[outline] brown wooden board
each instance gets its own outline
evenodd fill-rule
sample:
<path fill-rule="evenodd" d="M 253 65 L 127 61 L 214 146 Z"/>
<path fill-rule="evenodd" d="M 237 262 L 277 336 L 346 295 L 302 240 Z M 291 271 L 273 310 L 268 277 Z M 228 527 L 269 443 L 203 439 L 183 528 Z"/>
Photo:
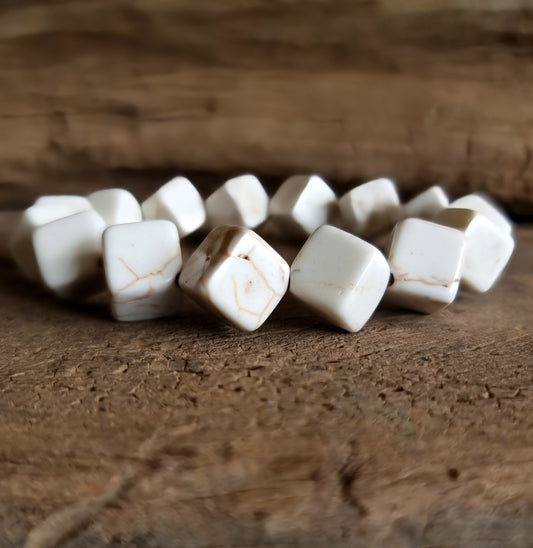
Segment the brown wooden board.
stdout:
<path fill-rule="evenodd" d="M 66 546 L 285 547 L 531 547 L 533 538 L 533 229 L 518 230 L 518 247 L 508 272 L 495 290 L 482 296 L 463 292 L 452 306 L 432 317 L 382 308 L 359 334 L 346 334 L 322 322 L 288 298 L 257 333 L 241 333 L 217 323 L 211 316 L 187 303 L 180 318 L 129 324 L 113 323 L 99 299 L 84 307 L 63 304 L 22 280 L 7 260 L 0 267 L 0 546 L 42 547 Z M 289 258 L 297 248 L 279 246 Z"/>
<path fill-rule="evenodd" d="M 272 1 L 124 0 L 2 0 L 0 6 L 0 186 L 23 197 L 59 188 L 87 189 L 88 181 L 101 186 L 124 171 L 144 177 L 151 170 L 161 173 L 201 171 L 228 174 L 246 171 L 281 177 L 297 172 L 318 172 L 342 186 L 378 176 L 393 176 L 407 193 L 439 182 L 456 195 L 483 188 L 516 213 L 533 213 L 533 0 L 514 0 L 312 0 Z"/>

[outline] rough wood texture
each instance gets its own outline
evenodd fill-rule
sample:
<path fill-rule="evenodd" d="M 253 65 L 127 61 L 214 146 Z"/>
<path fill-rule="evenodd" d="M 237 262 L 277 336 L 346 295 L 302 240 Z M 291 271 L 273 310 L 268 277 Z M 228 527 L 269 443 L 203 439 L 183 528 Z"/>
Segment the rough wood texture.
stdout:
<path fill-rule="evenodd" d="M 123 325 L 109 321 L 98 300 L 86 309 L 66 306 L 23 282 L 6 261 L 0 267 L 2 333 L 0 355 L 0 546 L 20 546 L 31 529 L 29 548 L 55 546 L 68 538 L 68 546 L 285 547 L 291 546 L 328 547 L 530 547 L 533 534 L 533 344 L 531 326 L 533 303 L 533 229 L 522 230 L 511 268 L 500 285 L 488 295 L 463 294 L 453 306 L 431 317 L 382 309 L 360 334 L 344 334 L 323 324 L 288 299 L 259 332 L 246 335 L 221 326 L 191 304 L 180 319 Z M 296 250 L 285 247 L 281 251 L 289 256 Z"/>
<path fill-rule="evenodd" d="M 219 1 L 175 0 L 66 0 L 60 1 L 4 0 L 0 7 L 0 128 L 3 140 L 0 150 L 0 183 L 17 189 L 21 200 L 37 189 L 99 186 L 116 174 L 199 170 L 217 173 L 252 172 L 282 176 L 297 171 L 318 171 L 341 184 L 385 174 L 395 177 L 407 192 L 436 181 L 443 182 L 453 194 L 483 188 L 518 213 L 533 212 L 533 62 L 533 0 L 409 0 Z"/>

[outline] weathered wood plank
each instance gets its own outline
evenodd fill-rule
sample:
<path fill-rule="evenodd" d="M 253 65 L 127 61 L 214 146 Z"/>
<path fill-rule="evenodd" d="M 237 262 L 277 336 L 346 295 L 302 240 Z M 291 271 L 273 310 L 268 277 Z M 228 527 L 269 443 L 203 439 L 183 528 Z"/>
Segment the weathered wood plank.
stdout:
<path fill-rule="evenodd" d="M 435 546 L 466 547 L 490 545 L 528 547 L 533 536 L 533 342 L 530 323 L 533 304 L 533 232 L 520 229 L 516 256 L 502 283 L 488 295 L 462 294 L 454 305 L 432 317 L 381 309 L 360 334 L 344 334 L 320 322 L 288 299 L 258 333 L 239 333 L 216 323 L 210 316 L 190 305 L 179 319 L 123 325 L 109 321 L 99 301 L 84 309 L 64 305 L 23 282 L 7 262 L 0 267 L 2 333 L 0 351 L 0 545 L 19 546 L 30 529 L 58 511 L 54 526 L 33 530 L 32 539 L 58 539 L 70 532 L 74 538 L 68 546 L 227 546 Z M 282 245 L 283 254 L 292 255 L 296 250 Z"/>
<path fill-rule="evenodd" d="M 384 174 L 395 177 L 407 192 L 439 180 L 453 193 L 483 188 L 518 213 L 531 213 L 533 206 L 533 101 L 533 4 L 532 0 L 479 2 L 428 0 L 401 2 L 396 0 L 287 2 L 267 0 L 213 2 L 146 0 L 125 3 L 114 0 L 28 2 L 3 2 L 0 11 L 0 130 L 4 137 L 0 153 L 0 183 L 14 185 L 24 197 L 33 188 L 62 185 L 86 188 L 88 178 L 96 184 L 123 171 L 206 171 L 214 173 L 249 171 L 280 177 L 296 171 L 318 171 L 341 185 Z"/>

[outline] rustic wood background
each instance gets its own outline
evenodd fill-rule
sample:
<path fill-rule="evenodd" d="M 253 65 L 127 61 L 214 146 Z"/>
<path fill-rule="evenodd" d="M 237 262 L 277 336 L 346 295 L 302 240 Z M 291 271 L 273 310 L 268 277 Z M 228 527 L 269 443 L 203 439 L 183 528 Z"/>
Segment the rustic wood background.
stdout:
<path fill-rule="evenodd" d="M 152 188 L 172 173 L 210 172 L 209 188 L 227 174 L 249 171 L 278 179 L 294 172 L 319 171 L 339 187 L 376 176 L 389 175 L 398 180 L 405 194 L 439 181 L 455 194 L 483 188 L 516 213 L 533 213 L 533 2 L 529 0 L 203 0 L 49 0 L 3 0 L 0 5 L 0 204 L 22 204 L 41 191 L 84 190 L 115 184 L 136 188 L 139 181 Z"/>
<path fill-rule="evenodd" d="M 2 335 L 0 350 L 0 547 L 19 548 L 30 533 L 27 548 L 55 548 L 67 539 L 69 548 L 109 546 L 199 548 L 230 547 L 395 548 L 531 548 L 533 536 L 533 347 L 531 324 L 533 303 L 533 229 L 518 233 L 518 250 L 502 284 L 486 295 L 461 294 L 456 303 L 432 317 L 382 308 L 359 334 L 346 334 L 327 325 L 288 298 L 257 333 L 241 333 L 218 324 L 211 316 L 188 303 L 178 318 L 129 324 L 113 323 L 100 299 L 88 307 L 70 307 L 23 281 L 11 265 L 0 262 Z M 289 260 L 297 249 L 273 243 Z"/>

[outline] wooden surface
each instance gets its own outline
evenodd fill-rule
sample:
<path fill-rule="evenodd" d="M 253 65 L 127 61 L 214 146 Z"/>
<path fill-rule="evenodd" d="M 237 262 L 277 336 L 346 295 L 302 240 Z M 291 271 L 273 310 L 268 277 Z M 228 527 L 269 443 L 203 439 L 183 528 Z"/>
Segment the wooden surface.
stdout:
<path fill-rule="evenodd" d="M 381 309 L 360 334 L 346 334 L 322 323 L 288 298 L 259 331 L 248 335 L 217 324 L 213 318 L 188 303 L 179 318 L 123 325 L 110 320 L 99 299 L 84 308 L 65 305 L 22 281 L 8 262 L 0 264 L 2 334 L 0 344 L 0 547 L 20 546 L 29 534 L 27 547 L 57 546 L 67 538 L 67 546 L 284 547 L 531 547 L 533 542 L 533 317 L 533 228 L 519 230 L 518 249 L 502 283 L 487 295 L 462 294 L 454 305 L 432 317 Z M 280 247 L 290 259 L 295 248 Z"/>
<path fill-rule="evenodd" d="M 341 186 L 384 174 L 397 179 L 406 193 L 439 181 L 455 194 L 483 188 L 516 213 L 533 213 L 533 62 L 533 0 L 312 0 L 273 1 L 121 0 L 2 1 L 0 11 L 0 202 L 17 197 L 19 203 L 44 191 L 104 187 L 127 173 L 160 185 L 171 172 L 211 172 L 223 176 L 245 171 L 281 177 L 297 172 L 318 171 Z"/>

